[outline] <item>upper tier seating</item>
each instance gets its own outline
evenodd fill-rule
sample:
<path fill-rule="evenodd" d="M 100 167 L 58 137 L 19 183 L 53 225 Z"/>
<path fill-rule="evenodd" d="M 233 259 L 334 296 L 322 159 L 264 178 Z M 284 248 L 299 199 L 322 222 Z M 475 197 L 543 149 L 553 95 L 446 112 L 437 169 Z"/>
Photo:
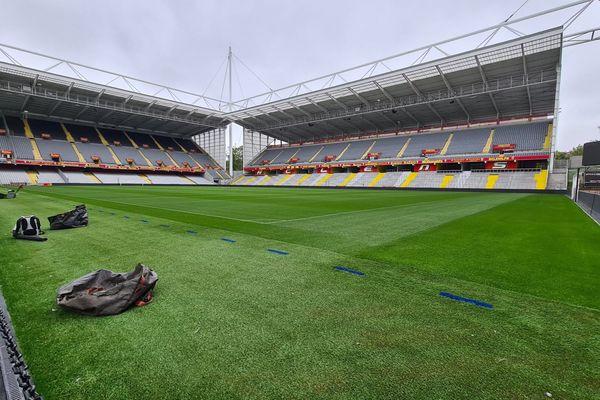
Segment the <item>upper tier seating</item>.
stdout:
<path fill-rule="evenodd" d="M 543 149 L 544 143 L 548 128 L 548 122 L 538 122 L 540 123 L 525 124 L 506 126 L 500 126 L 495 129 L 493 140 L 493 145 L 504 144 L 516 144 L 516 151 L 538 150 Z"/>
<path fill-rule="evenodd" d="M 196 143 L 189 139 L 182 139 L 176 138 L 178 139 L 172 139 L 175 141 L 182 147 L 188 151 L 194 151 L 198 152 L 199 148 L 196 144 Z"/>
<path fill-rule="evenodd" d="M 49 161 L 53 161 L 51 155 L 52 153 L 56 153 L 60 154 L 61 161 L 72 162 L 79 162 L 79 158 L 73 149 L 71 143 L 64 140 L 56 140 L 36 139 L 37 144 L 41 155 L 44 160 Z"/>
<path fill-rule="evenodd" d="M 146 157 L 154 166 L 158 166 L 158 160 L 162 161 L 164 165 L 173 165 L 173 164 L 167 155 L 161 150 L 153 148 L 149 149 L 142 148 L 138 149 L 145 154 Z"/>
<path fill-rule="evenodd" d="M 451 133 L 445 132 L 439 132 L 441 133 L 428 134 L 416 135 L 411 137 L 411 140 L 404 153 L 403 152 L 403 157 L 420 157 L 423 150 L 426 149 L 438 149 L 441 151 L 445 144 L 450 134 Z"/>
<path fill-rule="evenodd" d="M 190 156 L 199 164 L 203 167 L 208 166 L 215 167 L 217 166 L 215 162 L 206 154 L 194 153 L 189 153 Z"/>
<path fill-rule="evenodd" d="M 52 140 L 67 140 L 64 131 L 62 127 L 59 123 L 51 121 L 47 121 L 31 119 L 28 119 L 28 122 L 33 134 L 37 138 L 42 138 L 42 134 L 50 134 Z"/>
<path fill-rule="evenodd" d="M 133 132 L 127 132 L 127 134 L 135 143 L 139 148 L 142 148 L 147 149 L 145 148 L 154 149 L 158 149 L 158 147 L 150 135 L 145 134 L 141 134 Z"/>
<path fill-rule="evenodd" d="M 154 139 L 162 146 L 164 150 L 169 151 L 181 151 L 181 148 L 172 138 L 163 136 L 155 135 L 153 135 Z M 173 150 L 169 150 L 169 147 L 173 148 L 171 149 Z"/>
<path fill-rule="evenodd" d="M 379 153 L 380 160 L 421 158 L 423 150 L 438 150 L 438 154 L 429 154 L 427 158 L 446 158 L 451 155 L 483 154 L 493 127 L 449 131 L 398 136 L 391 136 L 374 139 L 297 146 L 273 147 L 265 149 L 257 156 L 251 165 L 256 166 L 262 165 L 265 159 L 269 165 L 277 166 L 289 164 L 290 159 L 298 159 L 295 163 L 323 163 L 326 156 L 333 156 L 332 161 L 357 161 L 366 159 L 367 153 Z M 543 151 L 547 133 L 548 121 L 506 126 L 496 126 L 492 144 L 516 144 L 515 151 L 523 155 L 535 155 L 535 152 Z M 445 148 L 451 133 L 452 137 L 447 148 Z"/>
<path fill-rule="evenodd" d="M 184 162 L 188 163 L 190 167 L 196 167 L 197 163 L 192 159 L 188 153 L 186 153 L 179 151 L 168 151 L 168 153 L 175 161 L 180 167 L 184 167 Z"/>
<path fill-rule="evenodd" d="M 128 146 L 110 146 L 118 158 L 122 165 L 128 165 L 127 159 L 129 158 L 133 160 L 136 165 L 141 166 L 148 166 L 148 164 L 138 150 L 132 147 Z"/>
<path fill-rule="evenodd" d="M 10 132 L 10 135 L 17 136 L 25 136 L 25 130 L 23 122 L 20 118 L 11 116 L 6 116 L 5 119 L 6 117 L 7 126 Z"/>
<path fill-rule="evenodd" d="M 350 142 L 350 145 L 339 159 L 342 160 L 361 160 L 369 148 L 374 144 L 375 140 L 369 140 L 365 141 L 356 141 Z"/>
<path fill-rule="evenodd" d="M 99 129 L 106 141 L 111 145 L 113 145 L 115 141 L 120 142 L 121 146 L 127 146 L 131 147 L 132 145 L 128 139 L 123 132 L 116 130 L 103 128 Z"/>
<path fill-rule="evenodd" d="M 91 156 L 98 156 L 100 159 L 99 163 L 108 164 L 116 164 L 112 156 L 106 146 L 102 144 L 94 143 L 77 143 L 77 147 L 80 152 L 88 163 L 95 163 Z"/>
<path fill-rule="evenodd" d="M 98 144 L 102 143 L 95 129 L 95 128 L 89 126 L 79 125 L 65 124 L 65 126 L 71 134 L 76 141 L 82 142 L 81 138 L 86 137 L 89 143 L 98 143 Z"/>
<path fill-rule="evenodd" d="M 298 151 L 294 157 L 298 159 L 300 163 L 305 163 L 309 162 L 318 155 L 320 151 L 323 146 L 302 146 Z M 263 159 L 259 160 L 260 161 Z"/>
<path fill-rule="evenodd" d="M 483 129 L 475 129 L 454 133 L 451 143 L 446 154 L 471 154 L 482 153 L 491 132 L 491 128 L 485 128 Z"/>
<path fill-rule="evenodd" d="M 373 153 L 381 153 L 379 159 L 392 159 L 397 158 L 398 153 L 399 153 L 409 138 L 405 136 L 398 136 L 394 137 L 377 139 L 373 147 L 370 152 Z"/>
<path fill-rule="evenodd" d="M 13 158 L 29 160 L 33 160 L 34 158 L 31 142 L 28 138 L 20 136 L 0 136 L 0 150 L 13 150 Z"/>

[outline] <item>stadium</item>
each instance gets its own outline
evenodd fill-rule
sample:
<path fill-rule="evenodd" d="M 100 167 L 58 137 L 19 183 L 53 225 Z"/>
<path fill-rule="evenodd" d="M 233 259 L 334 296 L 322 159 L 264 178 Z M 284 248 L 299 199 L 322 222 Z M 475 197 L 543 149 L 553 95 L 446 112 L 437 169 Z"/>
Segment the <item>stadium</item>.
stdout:
<path fill-rule="evenodd" d="M 209 399 L 322 398 L 343 399 L 458 398 L 473 399 L 523 398 L 600 399 L 600 145 L 586 143 L 582 160 L 558 158 L 560 134 L 562 64 L 574 45 L 598 54 L 599 26 L 573 30 L 575 20 L 600 8 L 598 0 L 578 0 L 522 16 L 520 8 L 501 23 L 364 64 L 239 99 L 232 97 L 236 56 L 228 49 L 221 98 L 179 89 L 0 42 L 0 244 L 2 263 L 0 270 L 0 399 Z M 95 270 L 130 271 L 141 263 L 150 275 L 112 275 L 111 287 L 85 280 Z M 240 129 L 243 148 L 240 170 L 235 169 L 233 129 Z M 116 305 L 128 295 L 129 302 L 112 315 L 101 301 Z M 559 14 L 560 18 L 544 25 L 538 21 Z M 82 209 L 80 225 L 69 219 Z"/>

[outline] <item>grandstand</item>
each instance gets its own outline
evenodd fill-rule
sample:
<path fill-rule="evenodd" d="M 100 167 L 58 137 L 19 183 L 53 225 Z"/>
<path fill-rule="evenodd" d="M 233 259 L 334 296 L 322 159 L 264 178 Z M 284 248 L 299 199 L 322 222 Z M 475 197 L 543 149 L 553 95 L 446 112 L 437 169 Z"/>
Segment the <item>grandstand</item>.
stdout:
<path fill-rule="evenodd" d="M 469 51 L 309 92 L 274 100 L 274 96 L 255 96 L 232 104 L 233 111 L 225 112 L 60 76 L 17 65 L 7 65 L 0 72 L 0 81 L 5 82 L 0 92 L 0 147 L 4 158 L 0 175 L 18 169 L 25 170 L 29 184 L 163 184 L 192 185 L 220 182 L 234 185 L 397 188 L 539 190 L 566 188 L 566 171 L 553 171 L 553 155 L 556 138 L 555 111 L 557 107 L 564 31 L 559 27 Z M 244 175 L 233 179 L 225 171 L 225 126 L 235 122 L 244 128 Z"/>
<path fill-rule="evenodd" d="M 561 60 L 562 30 L 557 28 L 460 54 L 281 100 L 271 101 L 234 113 L 248 135 L 263 134 L 273 138 L 272 142 L 245 163 L 245 175 L 233 181 L 236 185 L 313 186 L 396 188 L 539 190 L 566 188 L 565 171 L 553 171 L 553 156 L 556 128 L 553 118 L 555 112 Z"/>

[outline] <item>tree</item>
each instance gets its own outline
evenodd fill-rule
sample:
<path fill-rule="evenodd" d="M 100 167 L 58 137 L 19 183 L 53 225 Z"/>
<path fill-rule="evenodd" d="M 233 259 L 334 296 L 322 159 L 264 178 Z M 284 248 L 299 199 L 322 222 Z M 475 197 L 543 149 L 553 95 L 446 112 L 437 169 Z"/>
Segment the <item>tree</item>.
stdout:
<path fill-rule="evenodd" d="M 241 171 L 243 168 L 243 146 L 236 146 L 238 147 L 233 147 L 232 152 L 233 150 L 233 167 L 234 171 Z M 229 160 L 227 160 L 226 167 L 227 167 L 227 171 L 229 171 Z"/>

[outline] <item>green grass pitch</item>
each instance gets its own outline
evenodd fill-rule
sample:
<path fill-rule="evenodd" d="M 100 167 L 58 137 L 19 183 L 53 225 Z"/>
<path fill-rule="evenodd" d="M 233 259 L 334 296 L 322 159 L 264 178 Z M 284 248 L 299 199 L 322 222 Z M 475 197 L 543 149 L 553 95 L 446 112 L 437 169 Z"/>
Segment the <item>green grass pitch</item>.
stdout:
<path fill-rule="evenodd" d="M 0 282 L 23 351 L 38 388 L 46 399 L 313 399 L 400 399 L 465 399 L 544 398 L 545 391 L 560 399 L 588 399 L 600 397 L 600 228 L 563 195 L 272 188 L 98 187 L 27 188 L 14 200 L 0 201 Z M 108 318 L 83 317 L 58 310 L 53 300 L 58 287 L 94 269 L 130 270 L 140 261 L 159 273 L 154 303 Z M 89 206 L 90 227 L 48 233 L 49 240 L 42 243 L 12 240 L 9 229 L 20 215 L 36 214 L 42 219 L 83 202 Z M 440 297 L 441 290 L 493 304 L 492 310 Z M 336 265 L 364 272 L 364 277 L 333 270 Z M 267 247 L 285 251 L 289 256 L 267 252 Z"/>

